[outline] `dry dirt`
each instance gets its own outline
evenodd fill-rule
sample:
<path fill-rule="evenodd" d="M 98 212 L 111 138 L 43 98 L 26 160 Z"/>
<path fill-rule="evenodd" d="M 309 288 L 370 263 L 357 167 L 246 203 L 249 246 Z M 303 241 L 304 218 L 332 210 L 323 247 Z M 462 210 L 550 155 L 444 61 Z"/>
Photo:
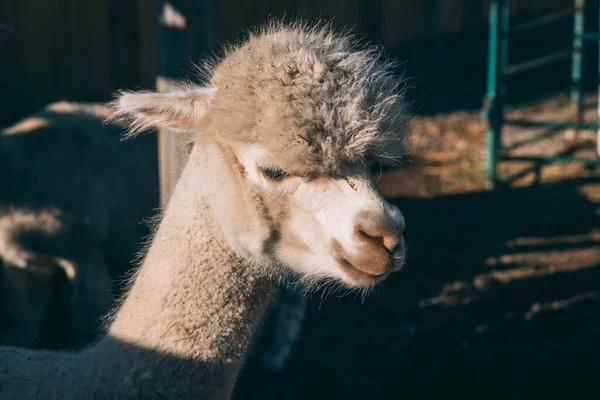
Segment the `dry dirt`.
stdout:
<path fill-rule="evenodd" d="M 523 175 L 506 188 L 489 189 L 483 177 L 485 127 L 476 111 L 420 118 L 413 122 L 412 162 L 379 176 L 379 187 L 403 212 L 407 221 L 406 239 L 409 245 L 409 264 L 365 300 L 351 294 L 315 293 L 310 301 L 306 326 L 285 371 L 271 375 L 261 371 L 250 361 L 240 377 L 236 399 L 339 399 L 460 398 L 464 399 L 595 398 L 598 394 L 597 380 L 600 368 L 600 173 L 576 164 L 544 167 L 540 185 L 532 185 L 533 177 L 524 163 L 502 163 L 501 176 Z M 514 144 L 538 134 L 545 138 L 535 144 L 511 150 L 514 154 L 572 152 L 569 132 L 548 133 L 543 131 L 506 129 L 506 143 Z M 512 113 L 512 117 L 529 116 L 559 118 L 566 116 L 567 98 L 555 98 L 535 107 Z M 579 154 L 592 154 L 594 135 L 581 134 Z M 593 96 L 586 100 L 592 119 L 595 106 Z"/>

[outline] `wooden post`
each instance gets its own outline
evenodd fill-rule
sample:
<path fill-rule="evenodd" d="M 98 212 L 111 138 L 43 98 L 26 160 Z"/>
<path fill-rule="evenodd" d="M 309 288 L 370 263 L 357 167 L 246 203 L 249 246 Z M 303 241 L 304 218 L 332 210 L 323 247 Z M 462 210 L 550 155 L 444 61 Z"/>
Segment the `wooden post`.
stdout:
<path fill-rule="evenodd" d="M 182 77 L 186 68 L 189 70 L 190 53 L 188 48 L 190 27 L 188 15 L 190 11 L 202 13 L 201 21 L 206 33 L 200 40 L 192 43 L 203 48 L 212 41 L 213 25 L 210 16 L 209 0 L 190 2 L 186 0 L 156 0 L 158 30 L 158 75 L 156 81 L 157 92 L 167 91 L 174 87 L 178 79 Z M 180 134 L 166 130 L 162 130 L 158 132 L 159 172 L 159 179 L 161 206 L 164 211 L 181 172 L 187 161 L 189 153 L 189 147 L 185 138 Z"/>
<path fill-rule="evenodd" d="M 156 89 L 160 92 L 168 91 L 180 76 L 184 68 L 186 58 L 185 45 L 185 34 L 187 26 L 187 19 L 184 13 L 184 7 L 186 0 L 156 0 L 157 19 L 158 27 L 157 31 L 158 39 L 158 75 L 156 79 Z M 184 162 L 183 160 L 186 156 L 178 144 L 176 132 L 172 132 L 163 129 L 158 132 L 159 176 L 159 180 L 161 207 L 165 209 Z"/>
<path fill-rule="evenodd" d="M 166 208 L 168 201 L 188 157 L 188 150 L 184 140 L 178 137 L 178 133 L 163 129 L 158 132 L 159 177 L 160 199 L 162 210 Z M 167 78 L 159 76 L 157 79 L 156 86 L 158 91 L 167 91 L 172 87 L 173 82 Z"/>

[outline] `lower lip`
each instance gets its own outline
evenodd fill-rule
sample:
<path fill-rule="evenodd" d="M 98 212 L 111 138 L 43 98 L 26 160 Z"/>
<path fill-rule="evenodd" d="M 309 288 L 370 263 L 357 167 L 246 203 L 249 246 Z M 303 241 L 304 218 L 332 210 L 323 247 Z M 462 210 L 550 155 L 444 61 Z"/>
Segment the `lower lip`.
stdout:
<path fill-rule="evenodd" d="M 379 274 L 372 274 L 361 270 L 353 266 L 346 260 L 342 256 L 338 261 L 345 272 L 353 279 L 360 281 L 368 281 L 373 283 L 377 283 L 385 279 L 392 271 L 387 271 L 383 273 Z"/>

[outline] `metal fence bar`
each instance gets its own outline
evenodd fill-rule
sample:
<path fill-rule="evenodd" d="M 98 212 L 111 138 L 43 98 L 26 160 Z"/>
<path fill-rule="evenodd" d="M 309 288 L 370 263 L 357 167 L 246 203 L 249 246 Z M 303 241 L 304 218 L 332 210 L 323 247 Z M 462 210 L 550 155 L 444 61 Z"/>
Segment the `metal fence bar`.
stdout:
<path fill-rule="evenodd" d="M 506 32 L 507 35 L 511 35 L 527 30 L 535 28 L 552 23 L 573 15 L 574 8 L 569 8 L 569 9 L 556 12 L 536 18 L 532 20 L 521 23 L 514 26 Z"/>
<path fill-rule="evenodd" d="M 598 123 L 594 122 L 583 122 L 561 121 L 557 121 L 547 120 L 537 121 L 521 119 L 506 119 L 504 122 L 509 125 L 523 127 L 535 127 L 551 129 L 558 130 L 570 129 L 575 128 L 582 130 L 594 130 L 598 129 Z"/>
<path fill-rule="evenodd" d="M 546 100 L 551 97 L 561 95 L 568 94 L 571 86 L 570 84 L 565 84 L 565 85 L 555 90 L 550 90 L 544 93 L 539 95 L 535 95 L 525 100 L 519 102 L 510 106 L 510 110 L 513 110 L 533 106 L 538 104 L 542 101 Z"/>
<path fill-rule="evenodd" d="M 514 64 L 507 67 L 506 71 L 506 75 L 509 76 L 549 64 L 562 60 L 567 59 L 572 56 L 572 50 L 563 50 L 541 57 L 537 59 L 528 61 L 518 64 Z"/>
<path fill-rule="evenodd" d="M 600 40 L 600 32 L 584 32 L 585 0 L 574 0 L 573 16 L 574 20 L 572 49 L 559 51 L 538 59 L 524 62 L 520 64 L 506 65 L 509 34 L 538 26 L 555 21 L 565 16 L 569 11 L 558 12 L 514 27 L 509 30 L 509 0 L 491 0 L 489 11 L 490 17 L 487 93 L 483 109 L 483 116 L 488 122 L 486 153 L 486 177 L 495 184 L 498 183 L 496 168 L 498 161 L 527 161 L 536 163 L 536 169 L 545 164 L 568 163 L 581 163 L 587 165 L 600 165 L 600 158 L 587 158 L 568 155 L 548 156 L 512 156 L 502 153 L 502 143 L 501 136 L 503 124 L 552 130 L 562 130 L 572 128 L 576 130 L 597 130 L 598 141 L 597 152 L 600 157 L 600 88 L 599 86 L 598 122 L 583 122 L 583 41 L 588 40 Z M 572 119 L 566 121 L 514 119 L 505 119 L 503 109 L 507 78 L 511 75 L 554 62 L 571 57 L 571 75 L 570 96 Z"/>
<path fill-rule="evenodd" d="M 583 119 L 583 109 L 582 105 L 583 97 L 583 42 L 582 37 L 584 30 L 584 20 L 585 0 L 575 0 L 575 8 L 573 34 L 572 58 L 571 82 L 572 86 L 570 95 L 572 119 L 576 124 L 574 127 L 576 131 L 579 130 L 579 125 Z"/>
<path fill-rule="evenodd" d="M 495 181 L 495 175 L 497 151 L 495 144 L 495 137 L 498 125 L 496 119 L 497 108 L 496 104 L 497 82 L 497 65 L 499 31 L 498 22 L 498 0 L 492 0 L 490 4 L 489 13 L 488 63 L 488 68 L 486 94 L 484 101 L 482 117 L 486 120 L 488 127 L 486 133 L 486 159 L 485 170 L 486 176 L 490 181 Z"/>
<path fill-rule="evenodd" d="M 486 164 L 485 169 L 487 178 L 493 182 L 496 182 L 496 170 L 497 158 L 502 146 L 501 132 L 503 120 L 504 97 L 506 90 L 506 84 L 505 80 L 508 52 L 508 39 L 505 34 L 509 27 L 509 0 L 492 0 L 490 4 L 489 17 L 488 70 L 486 96 L 484 103 L 483 117 L 488 122 L 488 128 L 486 132 Z"/>
<path fill-rule="evenodd" d="M 576 163 L 580 163 L 586 165 L 596 165 L 600 164 L 600 158 L 588 158 L 569 156 L 549 156 L 545 157 L 541 156 L 540 157 L 532 156 L 504 156 L 500 158 L 503 161 L 528 162 L 534 162 L 540 164 L 557 164 Z"/>

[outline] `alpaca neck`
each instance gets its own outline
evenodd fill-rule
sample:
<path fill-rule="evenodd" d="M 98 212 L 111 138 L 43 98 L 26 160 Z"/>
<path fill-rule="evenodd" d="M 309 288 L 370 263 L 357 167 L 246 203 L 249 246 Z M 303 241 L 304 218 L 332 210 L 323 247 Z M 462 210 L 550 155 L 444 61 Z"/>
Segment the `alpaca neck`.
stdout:
<path fill-rule="evenodd" d="M 214 397 L 217 392 L 227 397 L 232 388 L 251 335 L 272 295 L 275 283 L 264 274 L 264 268 L 244 259 L 231 250 L 213 216 L 211 205 L 203 189 L 216 176 L 224 176 L 212 170 L 208 175 L 207 156 L 194 149 L 175 191 L 129 294 L 117 314 L 106 338 L 88 352 L 87 356 L 103 358 L 108 365 L 103 374 L 118 374 L 116 384 L 107 386 L 123 393 L 133 390 L 145 394 L 161 391 L 168 398 L 186 398 L 191 394 Z M 166 381 L 177 382 L 169 391 Z M 182 390 L 186 397 L 179 397 L 178 390 Z M 120 369 L 112 368 L 116 361 Z M 132 387 L 118 389 L 123 385 Z"/>

